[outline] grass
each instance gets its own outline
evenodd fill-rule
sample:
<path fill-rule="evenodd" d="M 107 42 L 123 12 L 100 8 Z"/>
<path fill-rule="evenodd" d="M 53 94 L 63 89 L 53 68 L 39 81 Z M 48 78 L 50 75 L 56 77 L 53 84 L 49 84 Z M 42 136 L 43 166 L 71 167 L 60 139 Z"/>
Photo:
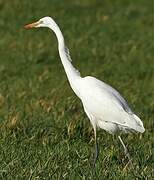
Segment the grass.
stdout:
<path fill-rule="evenodd" d="M 154 108 L 154 77 L 153 72 L 154 68 L 154 64 L 153 60 L 154 56 L 154 23 L 153 2 L 145 0 L 136 1 L 124 0 L 84 1 L 78 0 L 70 1 L 44 0 L 24 1 L 14 0 L 6 3 L 0 0 L 0 52 L 1 56 L 0 61 L 0 179 L 76 179 L 152 179 L 154 176 L 154 159 L 153 155 L 154 149 L 153 128 Z M 96 174 L 92 174 L 91 164 L 94 141 L 92 128 L 79 100 L 73 93 L 70 88 L 58 55 L 56 38 L 47 29 L 43 29 L 27 31 L 23 30 L 23 25 L 39 19 L 47 15 L 54 17 L 60 26 L 64 34 L 73 59 L 73 64 L 80 70 L 82 75 L 92 75 L 110 84 L 118 89 L 128 101 L 133 110 L 140 116 L 144 123 L 146 130 L 145 134 L 131 135 L 124 135 L 123 138 L 129 149 L 133 162 L 134 168 L 126 167 L 128 160 L 124 157 L 123 150 L 116 137 L 114 137 L 101 130 L 97 133 L 100 144 L 100 153 L 99 160 L 96 167 Z"/>

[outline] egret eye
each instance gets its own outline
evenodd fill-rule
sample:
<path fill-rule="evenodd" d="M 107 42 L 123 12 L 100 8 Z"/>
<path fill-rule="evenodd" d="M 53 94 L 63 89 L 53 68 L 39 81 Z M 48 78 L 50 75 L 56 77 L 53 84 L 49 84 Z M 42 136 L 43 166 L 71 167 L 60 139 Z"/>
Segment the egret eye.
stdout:
<path fill-rule="evenodd" d="M 43 24 L 43 20 L 38 21 L 42 24 Z"/>

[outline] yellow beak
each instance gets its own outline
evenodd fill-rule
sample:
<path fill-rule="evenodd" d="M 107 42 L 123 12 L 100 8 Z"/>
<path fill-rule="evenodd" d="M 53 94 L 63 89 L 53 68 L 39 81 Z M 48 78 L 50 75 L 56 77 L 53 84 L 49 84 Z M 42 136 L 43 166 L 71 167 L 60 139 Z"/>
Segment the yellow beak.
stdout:
<path fill-rule="evenodd" d="M 38 20 L 37 22 L 36 22 L 29 24 L 25 25 L 24 28 L 29 29 L 37 27 L 40 23 Z"/>

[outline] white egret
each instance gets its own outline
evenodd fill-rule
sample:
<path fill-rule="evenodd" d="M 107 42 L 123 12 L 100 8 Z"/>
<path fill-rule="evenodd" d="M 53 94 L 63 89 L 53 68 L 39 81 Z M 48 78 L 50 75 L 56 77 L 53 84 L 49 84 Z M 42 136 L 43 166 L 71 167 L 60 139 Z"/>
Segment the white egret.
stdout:
<path fill-rule="evenodd" d="M 84 110 L 89 118 L 94 130 L 95 142 L 95 149 L 94 166 L 98 156 L 98 147 L 96 135 L 96 128 L 98 127 L 105 130 L 111 134 L 117 133 L 120 141 L 123 147 L 126 154 L 130 161 L 129 155 L 127 149 L 122 140 L 118 132 L 128 133 L 133 132 L 138 132 L 143 133 L 145 130 L 142 122 L 138 116 L 131 110 L 126 101 L 116 90 L 109 85 L 91 76 L 81 77 L 79 71 L 75 69 L 71 63 L 71 58 L 68 49 L 65 44 L 64 38 L 60 29 L 53 19 L 50 17 L 44 17 L 36 22 L 26 25 L 25 28 L 28 29 L 42 27 L 46 27 L 52 30 L 55 34 L 57 38 L 58 42 L 58 46 L 59 54 L 69 82 L 71 87 L 75 93 L 80 99 L 82 102 Z"/>

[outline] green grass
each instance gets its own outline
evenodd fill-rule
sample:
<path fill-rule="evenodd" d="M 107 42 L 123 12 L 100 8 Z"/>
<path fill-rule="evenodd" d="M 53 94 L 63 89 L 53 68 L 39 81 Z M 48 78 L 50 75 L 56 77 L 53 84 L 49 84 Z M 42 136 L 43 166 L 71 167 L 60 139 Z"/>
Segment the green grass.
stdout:
<path fill-rule="evenodd" d="M 70 0 L 50 0 L 40 1 L 42 0 L 24 1 L 15 0 L 6 2 L 0 1 L 0 94 L 0 179 L 68 179 L 72 180 L 85 179 L 151 179 L 154 177 L 154 159 L 153 155 L 154 149 L 154 144 L 153 131 L 154 125 L 153 121 L 154 117 L 154 48 L 154 21 L 153 0 L 138 0 L 134 1 L 130 0 L 90 0 L 92 1 Z M 103 131 L 98 131 L 98 137 L 100 144 L 100 153 L 99 160 L 96 167 L 96 175 L 91 172 L 91 164 L 94 141 L 92 128 L 83 110 L 81 103 L 70 88 L 58 55 L 56 38 L 46 29 L 41 29 L 28 31 L 24 30 L 23 25 L 39 19 L 45 15 L 52 16 L 57 21 L 63 32 L 72 56 L 73 64 L 80 70 L 82 75 L 92 75 L 110 84 L 118 89 L 128 101 L 130 105 L 134 110 L 142 119 L 146 129 L 145 133 L 141 135 L 124 135 L 123 138 L 129 149 L 133 162 L 134 168 L 126 167 L 128 160 L 124 157 L 123 150 L 116 137 L 114 137 Z"/>

